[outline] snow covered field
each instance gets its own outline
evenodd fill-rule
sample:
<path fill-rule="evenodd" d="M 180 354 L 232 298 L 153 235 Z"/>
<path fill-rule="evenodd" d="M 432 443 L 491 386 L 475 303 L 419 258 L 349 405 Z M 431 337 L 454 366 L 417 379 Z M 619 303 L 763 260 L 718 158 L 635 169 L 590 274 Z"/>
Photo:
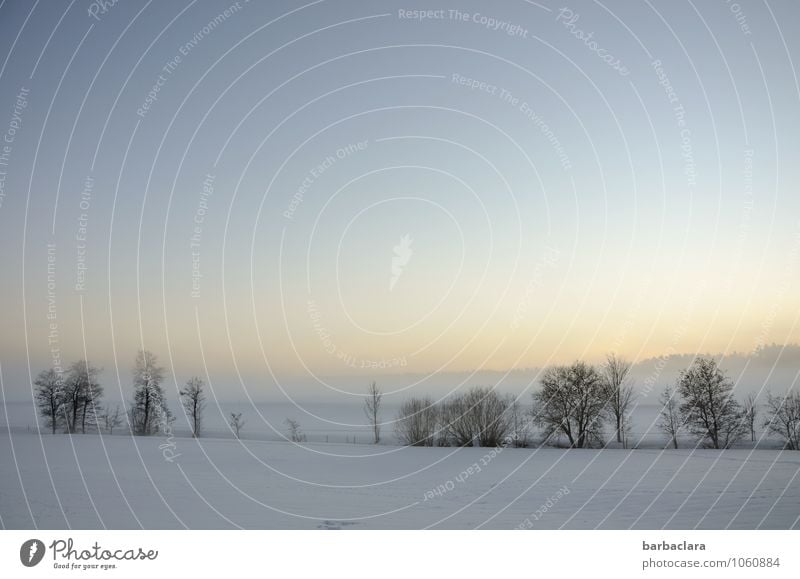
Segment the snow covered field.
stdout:
<path fill-rule="evenodd" d="M 425 448 L 313 443 L 303 447 L 283 442 L 177 438 L 80 435 L 40 435 L 12 430 L 0 431 L 0 515 L 3 528 L 246 528 L 275 529 L 560 528 L 788 529 L 800 527 L 800 452 L 766 450 L 610 450 L 508 449 L 493 452 L 479 448 Z"/>

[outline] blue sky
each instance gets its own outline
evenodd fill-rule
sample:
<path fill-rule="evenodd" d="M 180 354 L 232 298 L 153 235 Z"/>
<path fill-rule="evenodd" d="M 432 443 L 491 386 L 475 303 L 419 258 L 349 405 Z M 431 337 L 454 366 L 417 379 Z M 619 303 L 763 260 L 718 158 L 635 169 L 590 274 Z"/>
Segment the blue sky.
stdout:
<path fill-rule="evenodd" d="M 105 368 L 107 378 L 125 383 L 137 348 L 143 345 L 159 354 L 175 380 L 202 374 L 231 396 L 285 378 L 296 391 L 324 376 L 531 367 L 583 357 L 594 361 L 613 349 L 636 361 L 668 351 L 749 351 L 761 343 L 797 341 L 800 199 L 797 194 L 800 114 L 795 2 L 518 2 L 499 3 L 293 2 L 118 2 L 101 15 L 89 2 L 55 3 L 5 2 L 0 9 L 0 131 L 16 124 L 0 208 L 2 327 L 0 362 L 8 392 L 27 392 L 27 375 L 52 363 L 54 347 L 66 360 L 87 356 Z M 48 319 L 48 244 L 54 244 L 56 318 Z M 391 286 L 397 244 L 410 237 L 410 255 Z M 21 89 L 27 89 L 22 115 L 13 116 Z M 422 21 L 399 11 L 430 11 Z M 605 61 L 624 63 L 626 75 Z"/>

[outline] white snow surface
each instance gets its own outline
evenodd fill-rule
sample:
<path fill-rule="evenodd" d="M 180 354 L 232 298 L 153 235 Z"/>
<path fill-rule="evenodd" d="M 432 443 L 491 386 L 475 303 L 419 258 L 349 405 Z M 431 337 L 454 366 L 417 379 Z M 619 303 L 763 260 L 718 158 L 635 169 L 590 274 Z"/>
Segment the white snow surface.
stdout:
<path fill-rule="evenodd" d="M 313 443 L 301 446 L 286 442 L 215 439 L 46 434 L 0 430 L 0 522 L 4 528 L 146 529 L 418 529 L 422 528 L 655 529 L 787 529 L 800 527 L 800 452 L 738 449 L 722 451 L 681 449 L 594 450 L 530 449 L 430 448 Z"/>

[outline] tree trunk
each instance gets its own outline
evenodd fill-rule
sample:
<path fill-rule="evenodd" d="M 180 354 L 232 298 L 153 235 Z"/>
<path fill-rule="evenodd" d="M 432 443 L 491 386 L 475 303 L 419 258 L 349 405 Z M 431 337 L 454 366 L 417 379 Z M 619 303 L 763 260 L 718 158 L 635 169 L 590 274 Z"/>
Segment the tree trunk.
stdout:
<path fill-rule="evenodd" d="M 562 428 L 562 429 L 567 436 L 571 448 L 575 446 L 575 441 L 572 436 L 571 431 L 569 428 Z"/>
<path fill-rule="evenodd" d="M 71 433 L 75 432 L 77 412 L 79 406 L 77 397 L 73 397 L 72 406 L 72 415 L 70 418 L 69 432 Z"/>
<path fill-rule="evenodd" d="M 149 411 L 150 401 L 149 392 L 146 386 L 145 393 L 145 403 L 144 408 L 143 421 L 141 431 L 143 435 L 149 435 Z"/>

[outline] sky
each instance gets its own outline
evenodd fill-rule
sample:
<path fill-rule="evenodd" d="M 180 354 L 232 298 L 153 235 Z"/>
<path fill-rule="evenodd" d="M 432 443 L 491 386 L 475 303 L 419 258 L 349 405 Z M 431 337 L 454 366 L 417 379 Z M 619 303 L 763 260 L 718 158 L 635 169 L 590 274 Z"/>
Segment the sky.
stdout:
<path fill-rule="evenodd" d="M 664 354 L 749 352 L 764 344 L 800 342 L 800 197 L 797 193 L 800 128 L 800 90 L 796 67 L 800 46 L 790 24 L 800 20 L 796 1 L 488 2 L 144 2 L 7 2 L 0 4 L 0 304 L 0 368 L 4 396 L 13 400 L 30 394 L 30 379 L 41 369 L 86 357 L 103 368 L 108 390 L 127 391 L 137 349 L 157 353 L 173 386 L 199 374 L 223 396 L 240 399 L 362 393 L 367 380 L 410 375 L 415 378 L 476 370 L 504 372 L 583 359 L 596 362 L 612 350 L 636 362 Z"/>

